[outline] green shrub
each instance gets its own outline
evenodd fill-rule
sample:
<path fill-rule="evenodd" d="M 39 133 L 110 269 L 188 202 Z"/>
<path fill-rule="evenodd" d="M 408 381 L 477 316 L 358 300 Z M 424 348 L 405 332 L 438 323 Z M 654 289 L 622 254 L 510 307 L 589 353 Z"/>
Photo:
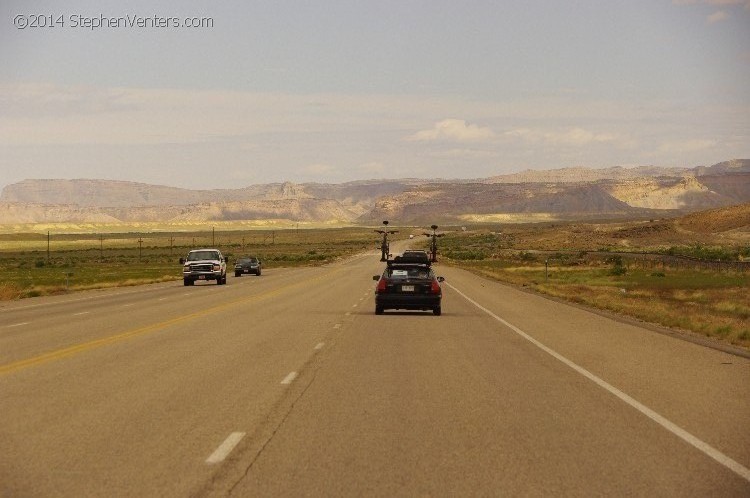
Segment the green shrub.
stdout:
<path fill-rule="evenodd" d="M 621 276 L 626 274 L 628 269 L 623 266 L 619 265 L 615 265 L 610 269 L 609 274 L 609 275 L 616 276 Z"/>
<path fill-rule="evenodd" d="M 732 331 L 732 327 L 727 325 L 728 326 L 724 326 L 716 327 L 715 331 L 716 335 L 720 336 L 721 337 L 725 337 L 729 335 Z"/>

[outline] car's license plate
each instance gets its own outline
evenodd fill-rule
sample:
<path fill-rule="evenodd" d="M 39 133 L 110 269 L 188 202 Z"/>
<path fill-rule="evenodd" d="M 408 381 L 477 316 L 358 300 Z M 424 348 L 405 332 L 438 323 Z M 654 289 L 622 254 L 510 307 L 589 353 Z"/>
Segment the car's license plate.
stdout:
<path fill-rule="evenodd" d="M 205 275 L 200 275 L 198 278 L 202 280 L 205 280 L 206 276 L 205 278 Z"/>
<path fill-rule="evenodd" d="M 415 286 L 413 285 L 402 285 L 401 288 L 402 292 L 414 292 L 415 290 Z"/>

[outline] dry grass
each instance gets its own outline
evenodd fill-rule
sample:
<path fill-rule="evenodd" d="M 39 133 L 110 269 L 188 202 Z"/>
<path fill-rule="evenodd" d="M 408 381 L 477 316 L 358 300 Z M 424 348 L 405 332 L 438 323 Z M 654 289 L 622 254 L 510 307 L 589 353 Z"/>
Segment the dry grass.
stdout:
<path fill-rule="evenodd" d="M 666 243 L 683 243 L 695 234 L 675 230 L 673 222 L 618 222 L 609 224 L 585 224 L 581 223 L 494 227 L 464 232 L 449 233 L 441 241 L 441 253 L 444 261 L 497 280 L 525 287 L 563 299 L 629 316 L 652 323 L 714 338 L 743 347 L 750 347 L 750 274 L 720 270 L 655 267 L 615 257 L 592 258 L 584 256 L 589 251 L 620 246 L 625 243 L 634 251 L 654 250 Z M 723 244 L 724 239 L 705 233 L 700 236 L 706 245 L 700 247 L 703 253 L 743 254 L 750 245 L 737 245 L 738 239 Z M 548 273 L 545 277 L 545 258 L 549 261 Z M 534 251 L 552 251 L 542 254 Z"/>
<path fill-rule="evenodd" d="M 488 261 L 460 262 L 443 260 L 449 264 L 454 264 L 484 276 L 508 283 L 532 289 L 539 292 L 576 303 L 625 315 L 655 324 L 715 338 L 739 346 L 750 347 L 750 295 L 748 291 L 750 276 L 738 274 L 718 274 L 707 272 L 684 270 L 667 272 L 663 277 L 655 277 L 645 272 L 630 271 L 623 275 L 613 276 L 604 268 L 580 266 L 565 268 L 552 268 L 545 282 L 544 265 L 532 266 L 525 264 L 514 266 L 509 262 Z"/>
<path fill-rule="evenodd" d="M 308 265 L 322 265 L 365 249 L 374 249 L 377 242 L 371 228 L 271 230 L 266 229 L 240 230 L 242 223 L 231 225 L 236 229 L 229 231 L 215 230 L 185 233 L 105 233 L 101 239 L 98 234 L 84 233 L 53 234 L 47 258 L 47 233 L 0 233 L 0 270 L 5 280 L 0 288 L 0 300 L 9 300 L 84 290 L 139 285 L 181 279 L 182 275 L 178 259 L 190 249 L 203 246 L 219 247 L 232 263 L 245 254 L 259 257 L 266 268 Z M 139 250 L 138 238 L 143 239 L 143 247 Z"/>
<path fill-rule="evenodd" d="M 19 287 L 13 284 L 4 283 L 6 284 L 0 284 L 0 301 L 5 301 L 18 299 L 22 296 L 22 292 Z"/>

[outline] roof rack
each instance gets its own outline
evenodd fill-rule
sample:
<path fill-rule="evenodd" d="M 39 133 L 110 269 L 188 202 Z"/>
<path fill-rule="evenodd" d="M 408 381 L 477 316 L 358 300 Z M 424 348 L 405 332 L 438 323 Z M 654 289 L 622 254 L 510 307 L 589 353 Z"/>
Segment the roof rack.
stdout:
<path fill-rule="evenodd" d="M 387 266 L 390 267 L 394 265 L 401 265 L 399 264 L 408 265 L 423 265 L 428 267 L 432 266 L 426 254 L 422 255 L 418 255 L 414 255 L 402 256 L 397 256 L 392 260 L 387 260 Z"/>

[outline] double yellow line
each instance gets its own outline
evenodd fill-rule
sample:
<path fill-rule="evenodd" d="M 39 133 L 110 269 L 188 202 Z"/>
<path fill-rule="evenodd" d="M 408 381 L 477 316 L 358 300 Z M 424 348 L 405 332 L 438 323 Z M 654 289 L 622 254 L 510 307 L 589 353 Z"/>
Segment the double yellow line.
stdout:
<path fill-rule="evenodd" d="M 199 311 L 139 328 L 115 335 L 75 345 L 4 365 L 0 365 L 0 375 L 4 375 L 65 358 L 154 332 L 176 325 L 223 311 L 239 304 L 266 299 L 292 289 L 306 285 L 310 283 L 324 278 L 328 278 L 343 269 L 336 269 L 322 275 L 303 281 L 281 287 L 277 289 L 249 297 L 239 299 Z"/>

